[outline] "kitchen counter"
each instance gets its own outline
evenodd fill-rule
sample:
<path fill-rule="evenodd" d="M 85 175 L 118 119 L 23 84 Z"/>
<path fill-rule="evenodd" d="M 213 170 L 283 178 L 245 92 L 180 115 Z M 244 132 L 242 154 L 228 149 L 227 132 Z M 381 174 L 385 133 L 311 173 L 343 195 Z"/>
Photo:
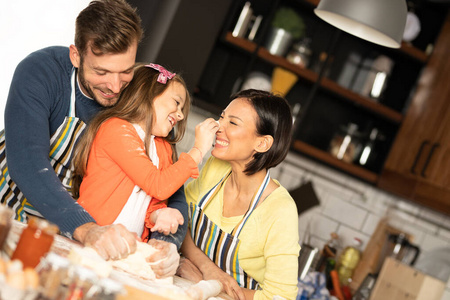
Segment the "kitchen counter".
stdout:
<path fill-rule="evenodd" d="M 144 280 L 136 275 L 115 269 L 114 268 L 109 278 L 121 283 L 127 292 L 117 298 L 120 299 L 142 299 L 145 297 L 151 297 L 151 299 L 189 299 L 183 294 L 185 290 L 194 285 L 194 283 L 178 276 L 173 276 L 173 284 L 165 280 L 161 281 Z M 21 233 L 26 226 L 26 224 L 14 220 L 3 250 L 2 256 L 10 258 L 19 240 Z M 71 249 L 84 247 L 78 242 L 56 234 L 50 251 L 66 258 L 71 250 Z M 222 293 L 214 298 L 227 300 L 232 299 L 227 295 Z"/>

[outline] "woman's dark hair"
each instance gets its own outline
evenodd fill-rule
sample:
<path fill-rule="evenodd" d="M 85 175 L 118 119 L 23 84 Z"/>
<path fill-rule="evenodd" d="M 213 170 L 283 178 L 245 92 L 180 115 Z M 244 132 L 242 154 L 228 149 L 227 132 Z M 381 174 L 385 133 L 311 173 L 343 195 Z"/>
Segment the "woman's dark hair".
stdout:
<path fill-rule="evenodd" d="M 276 166 L 283 161 L 289 151 L 292 135 L 292 127 L 293 120 L 289 104 L 286 99 L 281 96 L 270 93 L 262 90 L 249 89 L 244 90 L 232 95 L 230 100 L 241 98 L 247 99 L 251 104 L 255 110 L 258 116 L 256 123 L 256 127 L 257 135 L 261 136 L 265 135 L 269 135 L 273 137 L 273 142 L 272 146 L 267 152 L 259 153 L 255 153 L 252 160 L 246 166 L 244 173 L 248 175 L 252 175 L 261 170 L 271 168 Z"/>

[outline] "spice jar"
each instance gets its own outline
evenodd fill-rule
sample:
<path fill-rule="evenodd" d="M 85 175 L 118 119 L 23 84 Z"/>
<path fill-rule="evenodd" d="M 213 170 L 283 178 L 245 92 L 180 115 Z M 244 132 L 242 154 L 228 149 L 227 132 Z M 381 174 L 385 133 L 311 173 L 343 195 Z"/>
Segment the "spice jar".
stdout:
<path fill-rule="evenodd" d="M 95 283 L 98 279 L 98 278 L 94 271 L 80 265 L 75 265 L 72 269 L 71 276 L 72 276 L 68 291 L 66 297 L 63 299 L 71 300 L 94 299 L 96 293 L 98 292 L 99 288 Z"/>
<path fill-rule="evenodd" d="M 54 236 L 58 231 L 58 227 L 43 219 L 35 217 L 30 217 L 28 221 L 28 226 L 23 230 L 16 248 L 11 259 L 18 259 L 22 261 L 24 268 L 29 267 L 34 268 L 39 264 L 40 260 L 50 249 L 54 240 Z"/>
<path fill-rule="evenodd" d="M 38 272 L 40 280 L 41 296 L 45 299 L 60 299 L 64 292 L 64 285 L 68 278 L 68 269 L 70 262 L 67 258 L 60 256 L 54 253 L 50 252 L 46 257 L 42 259 L 38 267 Z"/>

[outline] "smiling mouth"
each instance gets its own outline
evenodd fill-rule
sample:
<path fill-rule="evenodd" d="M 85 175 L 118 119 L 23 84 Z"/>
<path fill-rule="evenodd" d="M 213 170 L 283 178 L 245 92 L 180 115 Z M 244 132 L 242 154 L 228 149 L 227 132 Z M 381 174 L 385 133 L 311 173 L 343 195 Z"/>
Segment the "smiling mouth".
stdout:
<path fill-rule="evenodd" d="M 171 123 L 172 127 L 174 127 L 175 126 L 177 122 L 176 121 L 173 117 L 170 117 L 168 118 L 170 123 Z"/>
<path fill-rule="evenodd" d="M 229 145 L 229 143 L 225 141 L 220 140 L 216 140 L 216 144 L 221 145 L 219 146 L 224 146 L 225 147 Z"/>
<path fill-rule="evenodd" d="M 104 92 L 101 90 L 99 90 L 103 97 L 108 98 L 114 98 L 118 95 L 115 93 L 108 93 Z"/>

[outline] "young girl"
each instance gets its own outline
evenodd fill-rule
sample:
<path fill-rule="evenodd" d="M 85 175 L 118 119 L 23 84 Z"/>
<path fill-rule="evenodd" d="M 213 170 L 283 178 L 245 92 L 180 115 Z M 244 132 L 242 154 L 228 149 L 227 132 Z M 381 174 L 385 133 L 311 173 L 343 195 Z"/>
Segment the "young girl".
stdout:
<path fill-rule="evenodd" d="M 135 232 L 145 240 L 148 239 L 149 230 L 163 232 L 164 234 L 175 233 L 184 220 L 179 210 L 167 207 L 167 199 L 182 186 L 189 177 L 198 178 L 198 165 L 202 160 L 203 156 L 211 147 L 219 124 L 212 118 L 208 119 L 196 126 L 194 147 L 187 153 L 181 153 L 177 162 L 175 144 L 182 139 L 186 126 L 186 117 L 190 108 L 190 97 L 183 79 L 174 73 L 169 72 L 161 66 L 154 64 L 136 66 L 134 76 L 129 85 L 122 93 L 118 104 L 101 112 L 93 119 L 78 145 L 74 159 L 75 173 L 73 188 L 79 204 L 91 214 L 99 225 L 105 225 L 121 223 L 131 232 Z"/>

